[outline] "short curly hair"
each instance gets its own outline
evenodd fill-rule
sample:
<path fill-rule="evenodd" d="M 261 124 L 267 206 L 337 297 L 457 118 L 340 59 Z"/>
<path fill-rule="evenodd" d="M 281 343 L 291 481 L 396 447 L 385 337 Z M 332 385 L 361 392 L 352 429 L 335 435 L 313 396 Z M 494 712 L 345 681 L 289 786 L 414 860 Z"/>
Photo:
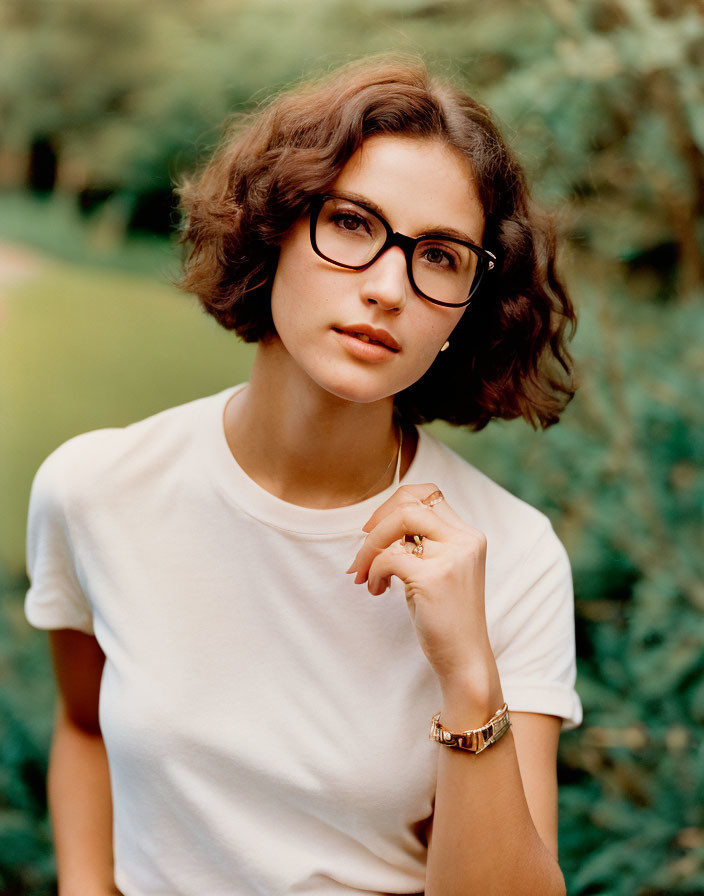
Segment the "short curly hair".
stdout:
<path fill-rule="evenodd" d="M 479 430 L 494 418 L 511 419 L 522 416 L 536 428 L 554 425 L 574 393 L 573 366 L 566 344 L 574 330 L 576 313 L 555 268 L 556 242 L 552 222 L 533 207 L 522 168 L 502 138 L 487 109 L 458 88 L 432 78 L 421 61 L 374 59 L 349 64 L 330 76 L 288 90 L 256 112 L 234 119 L 214 156 L 195 177 L 184 179 L 177 188 L 184 214 L 181 241 L 185 247 L 180 288 L 196 294 L 205 310 L 248 342 L 264 340 L 275 334 L 269 299 L 281 241 L 295 222 L 308 213 L 311 196 L 328 191 L 354 152 L 372 135 L 398 135 L 440 139 L 463 154 L 471 165 L 485 216 L 484 245 L 498 256 L 496 269 L 488 276 L 452 334 L 452 350 L 440 354 L 422 378 L 395 396 L 396 409 L 407 422 L 420 423 L 439 418 Z"/>

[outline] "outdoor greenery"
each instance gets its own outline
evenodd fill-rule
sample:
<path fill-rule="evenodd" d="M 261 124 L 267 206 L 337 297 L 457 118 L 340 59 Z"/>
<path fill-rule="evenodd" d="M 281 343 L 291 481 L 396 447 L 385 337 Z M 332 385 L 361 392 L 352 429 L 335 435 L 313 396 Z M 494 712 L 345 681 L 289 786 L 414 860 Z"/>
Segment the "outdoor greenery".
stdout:
<path fill-rule="evenodd" d="M 704 10 L 699 0 L 494 0 L 359 0 L 355 2 L 188 0 L 0 0 L 0 181 L 0 238 L 42 250 L 31 275 L 13 285 L 0 282 L 0 591 L 0 894 L 53 893 L 53 866 L 43 787 L 54 697 L 44 639 L 23 621 L 23 538 L 29 484 L 38 464 L 61 441 L 82 430 L 126 422 L 246 378 L 251 353 L 167 283 L 178 266 L 173 243 L 145 232 L 169 230 L 171 181 L 216 143 L 221 120 L 302 76 L 373 51 L 420 52 L 434 69 L 458 80 L 493 107 L 534 180 L 537 197 L 556 210 L 564 244 L 563 267 L 581 315 L 574 347 L 582 385 L 559 426 L 538 434 L 522 423 L 496 424 L 474 435 L 440 424 L 434 427 L 443 439 L 504 485 L 549 514 L 571 557 L 575 580 L 582 728 L 563 736 L 560 757 L 561 862 L 573 896 L 701 896 L 704 890 L 704 554 L 702 550 L 704 488 Z"/>

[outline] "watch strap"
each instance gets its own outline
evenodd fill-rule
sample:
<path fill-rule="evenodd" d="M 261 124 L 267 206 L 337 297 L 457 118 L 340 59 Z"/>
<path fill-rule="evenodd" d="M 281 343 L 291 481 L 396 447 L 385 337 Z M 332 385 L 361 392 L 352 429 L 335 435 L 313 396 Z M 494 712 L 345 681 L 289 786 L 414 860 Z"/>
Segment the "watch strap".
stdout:
<path fill-rule="evenodd" d="M 440 713 L 436 714 L 432 719 L 429 737 L 441 744 L 463 750 L 474 754 L 478 754 L 499 740 L 511 725 L 510 717 L 507 704 L 505 703 L 485 725 L 479 728 L 457 733 L 449 732 L 439 721 Z"/>

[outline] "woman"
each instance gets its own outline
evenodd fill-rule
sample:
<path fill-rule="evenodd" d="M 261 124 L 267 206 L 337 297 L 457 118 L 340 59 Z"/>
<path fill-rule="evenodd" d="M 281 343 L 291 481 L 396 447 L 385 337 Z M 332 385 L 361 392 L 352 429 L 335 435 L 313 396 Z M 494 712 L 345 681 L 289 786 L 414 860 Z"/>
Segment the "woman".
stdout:
<path fill-rule="evenodd" d="M 48 781 L 61 893 L 188 894 L 500 893 L 555 894 L 565 891 L 557 861 L 556 752 L 561 724 L 578 725 L 570 568 L 546 517 L 502 489 L 414 425 L 438 417 L 479 429 L 493 418 L 524 417 L 536 426 L 553 424 L 572 393 L 564 330 L 575 321 L 571 305 L 555 273 L 550 229 L 531 210 L 522 173 L 482 106 L 407 62 L 365 62 L 284 95 L 230 133 L 198 178 L 182 185 L 188 253 L 183 284 L 222 325 L 259 344 L 249 382 L 127 426 L 83 434 L 58 447 L 37 472 L 30 502 L 27 618 L 50 633 L 60 698 Z"/>

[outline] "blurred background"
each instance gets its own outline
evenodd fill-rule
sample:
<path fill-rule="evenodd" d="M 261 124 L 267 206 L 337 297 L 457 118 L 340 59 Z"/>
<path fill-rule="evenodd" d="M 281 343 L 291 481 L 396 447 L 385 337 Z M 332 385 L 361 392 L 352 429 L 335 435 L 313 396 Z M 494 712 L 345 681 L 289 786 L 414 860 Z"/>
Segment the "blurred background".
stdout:
<path fill-rule="evenodd" d="M 360 56 L 389 50 L 423 55 L 433 71 L 453 78 L 492 107 L 534 182 L 536 196 L 557 214 L 564 245 L 561 264 L 581 316 L 573 347 L 583 384 L 558 427 L 536 434 L 523 422 L 493 424 L 477 435 L 434 424 L 433 431 L 495 479 L 548 514 L 571 555 L 575 581 L 580 694 L 586 711 L 583 728 L 563 736 L 560 755 L 560 852 L 570 895 L 704 894 L 704 563 L 702 513 L 704 506 L 704 6 L 701 0 L 492 0 L 295 0 L 0 0 L 0 892 L 5 896 L 56 892 L 44 786 L 54 695 L 45 637 L 24 622 L 24 532 L 30 482 L 42 459 L 61 442 L 86 429 L 121 425 L 246 379 L 253 351 L 201 313 L 195 300 L 169 285 L 178 270 L 172 183 L 214 147 L 225 115 L 250 108 L 290 83 Z"/>

